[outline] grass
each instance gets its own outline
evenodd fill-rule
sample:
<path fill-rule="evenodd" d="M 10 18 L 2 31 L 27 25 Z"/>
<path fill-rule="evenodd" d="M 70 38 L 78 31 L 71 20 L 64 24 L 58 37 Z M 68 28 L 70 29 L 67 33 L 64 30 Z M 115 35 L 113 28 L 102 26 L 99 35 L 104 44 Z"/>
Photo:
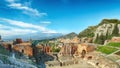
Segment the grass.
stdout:
<path fill-rule="evenodd" d="M 113 47 L 105 46 L 98 46 L 97 52 L 98 51 L 99 51 L 105 54 L 110 54 L 118 50 L 119 49 L 117 49 Z"/>
<path fill-rule="evenodd" d="M 120 47 L 120 42 L 111 42 L 106 45 L 108 46 L 119 47 Z"/>

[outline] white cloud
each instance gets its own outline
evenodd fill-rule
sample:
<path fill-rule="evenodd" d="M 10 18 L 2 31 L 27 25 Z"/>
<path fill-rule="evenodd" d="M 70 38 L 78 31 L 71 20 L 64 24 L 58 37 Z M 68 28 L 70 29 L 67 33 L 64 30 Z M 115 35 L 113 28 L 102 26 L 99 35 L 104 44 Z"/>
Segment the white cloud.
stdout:
<path fill-rule="evenodd" d="M 7 35 L 7 34 L 12 35 L 16 35 L 19 34 L 17 35 L 22 34 L 34 33 L 38 32 L 47 33 L 58 33 L 56 31 L 49 29 L 48 29 L 44 27 L 32 24 L 23 22 L 22 21 L 18 21 L 4 18 L 0 18 L 1 21 L 7 23 L 11 25 L 15 26 L 17 27 L 7 26 L 0 24 L 0 34 Z M 3 28 L 6 28 L 10 30 L 6 30 Z"/>
<path fill-rule="evenodd" d="M 22 6 L 22 4 L 20 3 L 13 3 L 9 5 L 8 6 L 15 9 L 23 10 L 27 12 L 29 14 L 30 13 L 34 13 L 36 17 L 37 16 L 40 16 L 40 14 L 38 10 L 30 8 L 26 6 Z"/>
<path fill-rule="evenodd" d="M 11 29 L 13 27 L 7 26 L 0 24 L 0 29 Z"/>
<path fill-rule="evenodd" d="M 41 26 L 34 25 L 29 23 L 25 23 L 21 21 L 19 21 L 8 19 L 4 18 L 0 18 L 0 20 L 8 23 L 12 25 L 13 25 L 25 28 L 34 28 L 38 29 L 42 31 L 45 31 L 45 28 Z"/>
<path fill-rule="evenodd" d="M 15 29 L 17 28 L 9 30 L 0 29 L 0 34 L 3 36 L 8 36 L 21 35 L 32 33 L 36 33 L 38 31 L 27 29 Z"/>
<path fill-rule="evenodd" d="M 15 27 L 8 26 L 0 24 L 0 34 L 3 36 L 9 36 L 18 35 L 22 35 L 30 33 L 36 33 L 37 31 L 38 30 L 28 29 L 23 29 Z M 9 29 L 9 30 L 8 31 L 8 29 Z"/>
<path fill-rule="evenodd" d="M 15 9 L 22 10 L 24 14 L 32 15 L 37 16 L 43 16 L 48 14 L 46 13 L 41 13 L 36 9 L 32 9 L 34 8 L 28 7 L 28 6 L 21 3 L 16 3 L 15 0 L 5 0 L 10 4 L 8 6 L 11 8 Z"/>

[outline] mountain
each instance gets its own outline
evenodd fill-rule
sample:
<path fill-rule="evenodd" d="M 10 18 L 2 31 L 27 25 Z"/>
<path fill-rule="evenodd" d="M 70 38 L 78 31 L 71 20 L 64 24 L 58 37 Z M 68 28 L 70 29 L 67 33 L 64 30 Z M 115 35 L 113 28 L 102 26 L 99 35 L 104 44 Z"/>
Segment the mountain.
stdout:
<path fill-rule="evenodd" d="M 64 35 L 58 38 L 66 38 L 67 40 L 67 38 L 71 39 L 77 36 L 78 36 L 75 32 L 71 32 L 71 33 Z"/>
<path fill-rule="evenodd" d="M 114 36 L 120 36 L 120 20 L 116 19 L 103 19 L 99 24 L 95 26 L 91 26 L 86 29 L 83 31 L 79 33 L 78 37 L 82 38 L 83 37 L 90 37 L 94 39 L 92 40 L 96 43 L 103 44 L 105 40 L 110 39 Z"/>
<path fill-rule="evenodd" d="M 17 38 L 21 38 L 25 41 L 32 39 L 33 40 L 38 40 L 47 39 L 56 38 L 62 36 L 62 34 L 60 33 L 31 33 L 33 34 L 20 35 L 10 36 L 8 37 L 4 37 L 3 40 L 15 40 Z"/>

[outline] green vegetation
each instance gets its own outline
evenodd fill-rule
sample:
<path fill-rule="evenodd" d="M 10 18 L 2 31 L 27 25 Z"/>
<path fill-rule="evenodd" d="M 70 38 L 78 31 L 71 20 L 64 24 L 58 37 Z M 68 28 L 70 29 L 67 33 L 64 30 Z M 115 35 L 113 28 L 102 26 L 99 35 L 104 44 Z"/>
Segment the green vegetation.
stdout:
<path fill-rule="evenodd" d="M 113 36 L 119 36 L 119 30 L 117 26 L 117 25 L 116 23 L 113 31 L 111 35 L 107 32 L 109 31 L 107 31 L 106 35 L 103 35 L 103 34 L 99 36 L 97 34 L 97 36 L 94 42 L 98 44 L 104 44 L 104 41 L 107 40 L 111 39 Z"/>
<path fill-rule="evenodd" d="M 61 49 L 57 47 L 55 43 L 50 43 L 50 45 L 52 49 L 53 52 L 59 52 L 60 50 Z"/>
<path fill-rule="evenodd" d="M 107 46 L 98 46 L 97 52 L 98 51 L 99 51 L 106 54 L 110 54 L 118 50 L 119 49 L 117 49 L 113 47 Z"/>
<path fill-rule="evenodd" d="M 73 32 L 71 33 L 70 33 L 66 35 L 59 37 L 60 38 L 64 38 L 71 39 L 75 37 L 75 36 L 79 36 L 75 33 Z"/>
<path fill-rule="evenodd" d="M 95 43 L 100 44 L 104 44 L 105 39 L 106 41 L 106 35 L 105 37 L 102 33 L 102 35 L 98 36 L 98 34 L 94 42 Z"/>
<path fill-rule="evenodd" d="M 50 42 L 48 41 L 52 39 L 46 39 L 44 40 L 33 40 L 32 43 L 32 47 L 35 47 L 38 43 L 43 44 L 48 44 Z"/>
<path fill-rule="evenodd" d="M 111 42 L 107 44 L 107 46 L 118 47 L 120 47 L 120 42 Z"/>
<path fill-rule="evenodd" d="M 11 62 L 9 61 L 7 56 L 1 55 L 0 54 L 0 59 L 1 61 L 2 59 L 3 63 L 8 64 Z"/>
<path fill-rule="evenodd" d="M 10 55 L 10 52 L 4 48 L 4 47 L 0 45 L 0 54 L 6 55 Z"/>
<path fill-rule="evenodd" d="M 59 52 L 60 50 L 60 48 L 57 48 L 53 49 L 53 52 Z"/>
<path fill-rule="evenodd" d="M 111 36 L 108 31 L 107 29 L 106 37 L 104 37 L 108 40 L 110 40 L 112 38 L 112 34 Z"/>
<path fill-rule="evenodd" d="M 85 31 L 80 32 L 78 36 L 79 38 L 86 37 L 91 37 L 89 38 L 94 37 L 95 30 L 100 26 L 104 24 L 108 24 L 111 23 L 115 24 L 115 26 L 111 35 L 109 32 L 108 30 L 106 34 L 106 35 L 97 36 L 97 37 L 94 42 L 95 43 L 99 44 L 103 44 L 105 40 L 109 40 L 110 39 L 114 36 L 120 36 L 118 32 L 119 32 L 119 30 L 117 26 L 118 26 L 119 23 L 120 25 L 120 20 L 116 19 L 104 19 L 100 22 L 101 23 L 95 26 L 91 26 L 84 30 Z M 111 26 L 112 26 L 112 25 L 111 24 Z"/>
<path fill-rule="evenodd" d="M 7 50 L 1 45 L 0 46 L 0 60 L 2 60 L 4 64 L 5 62 L 6 64 L 9 63 L 11 62 L 7 59 L 9 57 L 6 57 L 10 55 L 10 52 Z"/>
<path fill-rule="evenodd" d="M 106 54 L 110 54 L 116 51 L 117 50 L 119 50 L 115 47 L 120 47 L 120 42 L 111 42 L 106 45 L 104 46 L 98 46 L 97 52 L 98 51 L 99 51 Z M 120 54 L 120 52 L 119 52 L 115 54 Z"/>
<path fill-rule="evenodd" d="M 94 33 L 96 28 L 96 26 L 91 26 L 89 27 L 83 31 L 79 33 L 78 37 L 80 38 L 85 37 L 91 37 L 89 38 L 94 37 Z"/>
<path fill-rule="evenodd" d="M 118 24 L 120 24 L 120 21 L 117 19 L 103 19 L 99 25 L 98 26 L 105 24 L 113 23 Z"/>
<path fill-rule="evenodd" d="M 112 35 L 113 36 L 119 36 L 119 33 L 118 24 L 115 24 L 114 29 Z"/>
<path fill-rule="evenodd" d="M 104 19 L 100 22 L 101 23 L 96 26 L 91 26 L 86 29 L 83 31 L 79 33 L 78 37 L 81 37 L 79 38 L 84 37 L 94 37 L 94 33 L 97 27 L 101 25 L 106 24 L 112 23 L 116 24 L 113 32 L 113 36 L 118 36 L 118 31 L 117 24 L 120 24 L 120 21 L 117 19 Z M 110 36 L 109 35 L 107 39 L 112 37 Z"/>

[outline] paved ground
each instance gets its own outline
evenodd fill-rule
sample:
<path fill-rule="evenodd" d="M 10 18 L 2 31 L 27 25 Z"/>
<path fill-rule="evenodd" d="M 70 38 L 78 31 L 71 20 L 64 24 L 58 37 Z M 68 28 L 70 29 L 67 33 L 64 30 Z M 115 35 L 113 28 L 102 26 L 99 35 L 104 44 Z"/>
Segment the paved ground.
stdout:
<path fill-rule="evenodd" d="M 81 61 L 77 64 L 76 64 L 65 66 L 60 67 L 60 66 L 48 67 L 47 65 L 47 68 L 96 68 L 94 67 L 86 62 L 87 61 Z"/>

